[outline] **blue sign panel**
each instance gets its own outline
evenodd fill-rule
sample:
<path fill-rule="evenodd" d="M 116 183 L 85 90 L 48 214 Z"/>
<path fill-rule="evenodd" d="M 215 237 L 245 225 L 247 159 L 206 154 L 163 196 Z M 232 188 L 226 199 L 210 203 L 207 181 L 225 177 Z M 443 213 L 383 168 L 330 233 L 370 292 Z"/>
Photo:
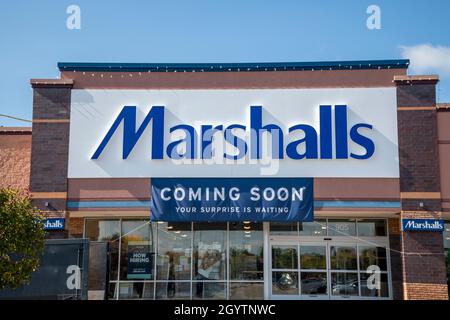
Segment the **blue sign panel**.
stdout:
<path fill-rule="evenodd" d="M 151 221 L 168 221 L 172 222 L 183 221 L 304 221 L 313 221 L 314 217 L 313 200 L 313 178 L 221 178 L 215 179 L 211 178 L 153 178 L 151 182 L 152 197 L 151 202 Z"/>
<path fill-rule="evenodd" d="M 44 230 L 64 230 L 65 226 L 65 219 L 63 218 L 46 218 L 44 222 Z"/>
<path fill-rule="evenodd" d="M 428 219 L 402 219 L 402 230 L 405 231 L 432 231 L 443 232 L 444 230 L 444 220 Z"/>

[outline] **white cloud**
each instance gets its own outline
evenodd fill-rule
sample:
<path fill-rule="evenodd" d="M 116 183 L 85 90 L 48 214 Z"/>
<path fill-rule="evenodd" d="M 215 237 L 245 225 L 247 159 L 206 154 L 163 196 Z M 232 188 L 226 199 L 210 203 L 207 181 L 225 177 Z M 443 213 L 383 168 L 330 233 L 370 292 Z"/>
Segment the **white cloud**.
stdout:
<path fill-rule="evenodd" d="M 410 59 L 411 63 L 410 68 L 415 74 L 427 74 L 434 73 L 439 75 L 442 77 L 450 77 L 450 47 L 440 46 L 435 46 L 428 44 L 421 44 L 413 46 L 401 46 L 402 54 L 401 52 L 403 58 Z"/>

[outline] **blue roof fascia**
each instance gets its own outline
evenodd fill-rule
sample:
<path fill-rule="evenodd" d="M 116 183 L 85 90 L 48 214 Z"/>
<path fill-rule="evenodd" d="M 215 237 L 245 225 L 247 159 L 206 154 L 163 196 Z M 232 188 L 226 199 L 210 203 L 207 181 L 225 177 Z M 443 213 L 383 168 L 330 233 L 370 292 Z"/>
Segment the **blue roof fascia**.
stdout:
<path fill-rule="evenodd" d="M 405 59 L 399 60 L 376 60 L 354 61 L 305 62 L 284 62 L 262 63 L 165 63 L 96 63 L 74 62 L 58 62 L 59 71 L 104 72 L 201 72 L 213 72 L 270 71 L 296 71 L 319 70 L 340 70 L 363 69 L 403 69 L 407 68 L 409 64 L 409 60 Z"/>

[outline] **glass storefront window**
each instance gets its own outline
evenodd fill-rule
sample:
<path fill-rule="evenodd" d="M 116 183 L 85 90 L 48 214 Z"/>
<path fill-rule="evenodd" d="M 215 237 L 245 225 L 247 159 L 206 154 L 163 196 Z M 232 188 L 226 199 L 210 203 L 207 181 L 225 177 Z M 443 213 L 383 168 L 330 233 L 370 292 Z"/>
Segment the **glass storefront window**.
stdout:
<path fill-rule="evenodd" d="M 224 280 L 226 273 L 226 241 L 227 223 L 194 223 L 193 227 L 194 233 L 194 241 L 193 245 L 194 255 L 194 262 L 193 279 L 200 280 Z"/>
<path fill-rule="evenodd" d="M 358 220 L 357 223 L 358 236 L 364 237 L 387 236 L 386 220 L 382 219 L 364 219 L 362 220 Z"/>
<path fill-rule="evenodd" d="M 300 230 L 299 232 L 300 236 L 326 236 L 327 234 L 327 225 L 326 220 L 316 220 L 312 222 L 304 222 L 300 224 Z"/>
<path fill-rule="evenodd" d="M 120 225 L 120 220 L 95 220 L 87 219 L 85 222 L 85 237 L 92 241 L 109 241 L 110 245 L 110 249 L 109 276 L 111 280 L 117 280 L 118 276 L 119 259 L 119 255 L 120 233 L 121 232 Z"/>
<path fill-rule="evenodd" d="M 120 280 L 150 280 L 154 279 L 154 260 L 153 231 L 148 220 L 123 220 L 122 225 L 121 254 Z"/>
<path fill-rule="evenodd" d="M 192 238 L 191 223 L 177 224 L 159 223 L 157 224 L 158 232 L 158 247 L 156 264 L 157 266 L 157 280 L 191 280 L 191 240 Z M 168 287 L 170 287 L 170 283 L 168 283 Z"/>
<path fill-rule="evenodd" d="M 130 219 L 110 220 L 86 219 L 84 236 L 94 241 L 98 240 L 109 241 L 112 250 L 108 299 L 264 299 L 264 245 L 263 224 L 253 222 L 231 223 L 151 223 L 147 220 Z M 338 297 L 343 296 L 355 296 L 381 298 L 390 297 L 386 246 L 387 224 L 386 219 L 364 219 L 360 220 L 338 219 L 325 219 L 307 223 L 269 223 L 268 227 L 270 238 L 271 259 L 269 263 L 269 295 L 310 296 Z M 364 237 L 384 237 L 379 239 L 363 240 L 339 239 L 335 242 L 328 242 L 310 236 L 332 236 L 341 237 L 345 234 Z M 375 286 L 370 284 L 372 273 L 367 273 L 367 268 L 373 265 L 380 267 L 380 283 Z M 450 226 L 447 222 L 444 243 L 448 246 Z"/>
<path fill-rule="evenodd" d="M 113 300 L 117 299 L 117 289 L 118 285 L 117 282 L 110 282 L 107 295 L 109 300 Z"/>
<path fill-rule="evenodd" d="M 302 245 L 300 248 L 300 269 L 326 269 L 326 246 L 315 246 Z"/>
<path fill-rule="evenodd" d="M 192 299 L 226 299 L 226 287 L 224 282 L 192 282 Z"/>
<path fill-rule="evenodd" d="M 262 223 L 229 223 L 229 229 L 230 271 L 230 280 L 263 280 L 263 268 L 264 264 L 263 251 L 263 230 Z"/>
<path fill-rule="evenodd" d="M 381 271 L 387 271 L 386 250 L 384 247 L 368 246 L 359 246 L 358 250 L 359 252 L 359 256 L 360 270 L 365 271 L 370 266 L 374 265 L 379 267 Z"/>
<path fill-rule="evenodd" d="M 264 299 L 264 282 L 229 282 L 230 289 L 229 287 L 230 296 L 229 298 L 233 300 L 242 300 L 247 299 L 256 300 L 260 300 Z"/>
<path fill-rule="evenodd" d="M 298 259 L 297 246 L 283 245 L 273 245 L 272 248 L 272 269 L 298 269 Z"/>
<path fill-rule="evenodd" d="M 191 298 L 191 282 L 185 282 L 172 281 L 168 282 L 156 282 L 156 299 L 181 299 L 185 300 Z"/>
<path fill-rule="evenodd" d="M 85 225 L 85 237 L 92 241 L 108 241 L 117 240 L 120 236 L 120 220 L 91 220 L 87 219 Z"/>
<path fill-rule="evenodd" d="M 330 254 L 331 270 L 357 270 L 357 259 L 356 246 L 330 246 Z"/>
<path fill-rule="evenodd" d="M 282 235 L 286 236 L 290 235 L 293 236 L 297 236 L 298 234 L 298 224 L 296 223 L 273 222 L 272 222 L 270 224 L 270 234 L 273 235 Z"/>
<path fill-rule="evenodd" d="M 301 272 L 301 293 L 308 295 L 320 295 L 328 293 L 327 286 L 327 272 Z"/>
<path fill-rule="evenodd" d="M 121 282 L 119 285 L 119 299 L 153 299 L 154 291 L 154 283 L 150 282 Z"/>
<path fill-rule="evenodd" d="M 348 273 L 344 272 L 342 273 L 331 273 L 331 277 L 332 295 L 354 296 L 359 295 L 358 273 Z"/>
<path fill-rule="evenodd" d="M 298 272 L 277 271 L 279 272 L 272 272 L 272 293 L 280 295 L 299 295 L 298 284 Z"/>
<path fill-rule="evenodd" d="M 356 234 L 356 225 L 355 220 L 351 219 L 349 220 L 333 219 L 329 219 L 328 222 L 328 235 L 331 236 L 355 236 Z"/>
<path fill-rule="evenodd" d="M 388 286 L 388 275 L 385 273 L 379 273 L 380 279 L 379 277 L 380 282 L 378 284 L 373 280 L 370 279 L 371 275 L 363 272 L 360 273 L 361 293 L 362 296 L 373 297 L 388 297 L 389 293 Z M 370 283 L 370 288 L 369 286 Z"/>

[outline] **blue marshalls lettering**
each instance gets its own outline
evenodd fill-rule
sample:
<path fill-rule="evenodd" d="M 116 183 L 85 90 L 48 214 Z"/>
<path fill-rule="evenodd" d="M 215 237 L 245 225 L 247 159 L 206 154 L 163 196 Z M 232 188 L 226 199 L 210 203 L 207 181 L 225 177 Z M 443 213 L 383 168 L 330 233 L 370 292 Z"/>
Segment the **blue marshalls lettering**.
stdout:
<path fill-rule="evenodd" d="M 236 152 L 232 154 L 224 152 L 222 158 L 238 160 L 249 154 L 250 159 L 261 159 L 265 147 L 263 143 L 262 134 L 267 132 L 271 137 L 272 148 L 271 156 L 274 160 L 287 158 L 296 160 L 307 159 L 354 159 L 363 160 L 371 158 L 375 151 L 375 145 L 370 136 L 374 127 L 370 124 L 364 123 L 348 124 L 348 105 L 319 105 L 319 127 L 315 128 L 308 124 L 297 124 L 289 127 L 286 134 L 279 125 L 263 122 L 263 106 L 250 106 L 250 121 L 249 125 L 240 124 L 222 125 L 215 126 L 207 124 L 201 126 L 200 130 L 189 124 L 178 124 L 168 129 L 169 133 L 180 132 L 185 134 L 184 138 L 171 141 L 164 141 L 165 123 L 165 106 L 153 106 L 139 126 L 136 118 L 137 106 L 124 106 L 101 141 L 91 158 L 95 160 L 100 158 L 109 142 L 119 126 L 123 123 L 122 152 L 122 159 L 127 159 L 144 132 L 151 122 L 151 149 L 148 155 L 154 160 L 161 160 L 165 158 L 176 159 L 212 159 L 215 149 L 211 147 L 215 133 L 222 132 L 225 142 L 233 147 Z M 303 132 L 302 138 L 286 143 L 288 136 Z M 361 148 L 359 153 L 352 152 L 349 147 L 349 141 Z M 236 135 L 236 130 L 246 133 L 250 130 L 249 138 L 245 139 Z M 186 145 L 183 152 L 178 151 L 180 145 Z"/>

